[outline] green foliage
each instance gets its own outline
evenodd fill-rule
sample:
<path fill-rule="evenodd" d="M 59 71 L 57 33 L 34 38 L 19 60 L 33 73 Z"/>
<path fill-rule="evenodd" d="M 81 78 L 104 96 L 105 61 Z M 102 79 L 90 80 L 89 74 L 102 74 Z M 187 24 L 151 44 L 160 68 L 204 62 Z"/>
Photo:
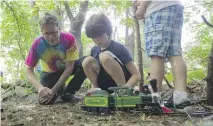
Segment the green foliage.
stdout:
<path fill-rule="evenodd" d="M 22 1 L 2 1 L 1 4 L 2 11 L 1 14 L 1 22 L 0 27 L 2 31 L 1 34 L 1 39 L 0 43 L 2 52 L 1 51 L 1 56 L 6 59 L 6 65 L 7 63 L 9 73 L 13 73 L 15 77 L 17 77 L 25 78 L 23 77 L 24 72 L 21 72 L 21 74 L 18 74 L 20 76 L 17 76 L 17 72 L 18 73 L 20 73 L 20 70 L 22 71 L 24 65 L 23 62 L 34 38 L 36 36 L 37 36 L 38 27 L 36 27 L 37 22 L 33 22 L 32 17 L 33 12 L 37 12 L 36 11 L 32 11 L 29 3 Z"/>
<path fill-rule="evenodd" d="M 148 69 L 143 69 L 144 80 L 144 84 L 149 84 L 149 79 L 147 79 L 149 71 Z"/>
<path fill-rule="evenodd" d="M 39 34 L 40 28 L 39 30 L 38 21 L 39 17 L 45 12 L 50 11 L 52 12 L 58 9 L 63 12 L 61 19 L 65 28 L 69 27 L 70 24 L 65 24 L 67 21 L 67 17 L 66 12 L 64 6 L 64 1 L 42 1 L 38 0 L 34 6 L 31 5 L 30 2 L 22 1 L 11 1 L 1 2 L 1 22 L 0 26 L 1 30 L 1 38 L 0 43 L 1 47 L 1 57 L 6 58 L 6 66 L 8 66 L 8 73 L 12 73 L 14 78 L 26 79 L 25 71 L 24 60 L 33 41 Z M 213 22 L 213 3 L 206 1 L 197 1 L 200 5 L 191 7 L 189 13 L 185 12 L 185 23 L 190 24 L 189 27 L 193 33 L 195 33 L 195 39 L 196 46 L 190 49 L 186 56 L 189 62 L 187 62 L 188 69 L 193 70 L 188 72 L 189 79 L 188 77 L 187 83 L 191 83 L 191 79 L 198 80 L 205 78 L 207 65 L 208 56 L 210 51 L 213 34 L 212 29 L 202 22 L 200 22 L 191 18 L 193 14 L 198 14 L 204 12 L 205 15 L 210 22 Z M 104 13 L 107 15 L 113 16 L 113 22 L 118 22 L 122 25 L 130 28 L 134 25 L 134 21 L 131 17 L 126 19 L 126 9 L 132 7 L 132 1 L 121 1 L 123 0 L 116 1 L 108 0 L 104 1 L 96 0 L 91 0 L 89 4 L 89 11 L 93 13 L 87 13 L 90 14 L 95 13 Z M 95 46 L 91 39 L 87 38 L 84 31 L 82 30 L 81 38 L 84 50 L 84 54 L 88 55 L 92 46 Z M 145 79 L 148 75 L 148 69 L 150 62 L 145 53 L 143 53 L 144 74 L 145 84 L 150 83 Z M 79 6 L 81 1 L 67 1 L 70 6 L 74 16 L 77 14 Z M 174 80 L 171 72 L 165 75 L 167 79 L 171 82 Z M 119 38 L 121 42 L 124 42 L 124 38 Z M 90 85 L 90 83 L 86 81 L 86 85 Z M 144 48 L 144 43 L 142 43 L 142 48 Z M 73 77 L 70 77 L 67 82 Z M 141 27 L 141 33 L 143 33 L 142 29 Z M 22 54 L 24 57 L 23 59 Z"/>
<path fill-rule="evenodd" d="M 41 11 L 50 11 L 56 8 L 57 7 L 57 3 L 59 2 L 56 1 L 37 1 L 36 3 L 36 7 L 42 8 Z"/>
<path fill-rule="evenodd" d="M 92 40 L 92 39 L 87 37 L 84 31 L 83 33 L 82 31 L 81 38 L 84 51 L 84 55 L 90 55 L 91 48 L 95 45 Z"/>
<path fill-rule="evenodd" d="M 201 22 L 199 22 L 195 19 L 191 19 L 192 15 L 204 15 L 207 19 L 209 21 L 212 23 L 213 23 L 213 3 L 205 0 L 203 1 L 195 1 L 195 5 L 191 7 L 193 13 L 188 13 L 185 15 L 187 20 L 186 21 L 189 25 L 190 30 L 195 34 L 195 39 L 193 40 L 192 38 L 193 44 L 194 46 L 186 53 L 186 57 L 188 61 L 187 64 L 189 70 L 194 69 L 196 70 L 188 71 L 188 76 L 193 79 L 198 80 L 196 79 L 201 79 L 205 78 L 207 72 L 208 58 L 210 53 L 211 45 L 212 47 L 213 35 L 212 28 L 211 28 L 208 26 L 201 20 Z M 188 79 L 188 83 L 190 80 L 191 79 Z M 200 6 L 195 6 L 198 5 Z"/>
<path fill-rule="evenodd" d="M 122 24 L 128 27 L 132 27 L 134 25 L 134 21 L 133 18 L 126 18 L 121 20 L 121 24 Z"/>
<path fill-rule="evenodd" d="M 187 76 L 188 74 L 188 77 L 187 82 L 190 83 L 191 83 L 192 80 L 203 80 L 205 78 L 206 74 L 205 74 L 203 69 L 195 69 L 197 70 L 188 71 Z"/>
<path fill-rule="evenodd" d="M 101 10 L 101 9 L 105 11 L 102 11 L 106 13 L 106 11 L 112 12 L 111 11 L 110 9 L 115 8 L 116 8 L 116 12 L 118 16 L 124 13 L 122 12 L 125 12 L 126 8 L 130 7 L 132 4 L 132 2 L 131 1 L 121 0 L 115 0 L 117 1 L 113 0 L 107 0 L 103 1 L 97 0 L 92 0 L 94 1 L 90 1 L 89 8 L 92 8 L 97 9 L 97 8 Z"/>
<path fill-rule="evenodd" d="M 170 82 L 168 83 L 172 83 L 174 80 L 172 73 L 173 72 L 167 72 L 169 73 L 165 74 L 166 79 Z"/>
<path fill-rule="evenodd" d="M 197 69 L 189 71 L 187 73 L 187 84 L 192 84 L 190 83 L 194 80 L 201 80 L 205 78 L 205 74 L 203 70 L 204 69 Z M 172 83 L 174 80 L 174 76 L 173 78 L 172 72 L 167 72 L 169 73 L 165 74 L 165 76 L 169 82 L 170 83 Z"/>
<path fill-rule="evenodd" d="M 46 12 L 53 12 L 58 10 L 62 12 L 62 16 L 61 19 L 63 24 L 67 20 L 66 13 L 64 6 L 64 1 L 42 1 L 40 0 L 35 2 L 31 1 L 2 1 L 1 4 L 1 22 L 0 27 L 2 31 L 0 44 L 1 46 L 1 55 L 6 61 L 5 63 L 7 67 L 7 73 L 12 73 L 12 77 L 22 79 L 26 79 L 25 70 L 24 60 L 26 57 L 31 46 L 33 41 L 39 34 L 40 29 L 38 25 L 39 17 L 43 15 L 45 11 Z M 111 13 L 110 9 L 114 8 L 116 15 L 120 17 L 123 16 L 124 18 L 126 8 L 131 6 L 131 1 L 103 1 L 95 0 L 90 2 L 89 6 L 91 10 L 97 9 L 99 13 L 101 9 L 102 12 Z M 89 54 L 92 46 L 94 45 L 91 39 L 87 38 L 84 32 L 82 32 L 82 40 L 85 54 Z M 74 16 L 79 11 L 78 9 L 80 4 L 83 0 L 79 1 L 67 1 L 70 6 Z M 123 18 L 123 24 L 129 26 L 133 24 L 130 18 L 125 21 Z"/>

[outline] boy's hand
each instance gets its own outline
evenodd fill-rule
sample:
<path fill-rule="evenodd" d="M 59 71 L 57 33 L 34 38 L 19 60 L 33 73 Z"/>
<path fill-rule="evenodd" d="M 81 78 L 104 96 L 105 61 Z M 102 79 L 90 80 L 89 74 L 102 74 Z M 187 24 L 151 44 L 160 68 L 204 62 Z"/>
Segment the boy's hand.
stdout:
<path fill-rule="evenodd" d="M 144 6 L 139 6 L 139 7 L 136 12 L 136 15 L 137 19 L 142 20 L 140 19 L 144 19 L 145 11 L 146 13 L 146 8 L 142 7 Z"/>
<path fill-rule="evenodd" d="M 130 84 L 126 84 L 122 86 L 126 87 L 132 87 L 132 85 Z"/>

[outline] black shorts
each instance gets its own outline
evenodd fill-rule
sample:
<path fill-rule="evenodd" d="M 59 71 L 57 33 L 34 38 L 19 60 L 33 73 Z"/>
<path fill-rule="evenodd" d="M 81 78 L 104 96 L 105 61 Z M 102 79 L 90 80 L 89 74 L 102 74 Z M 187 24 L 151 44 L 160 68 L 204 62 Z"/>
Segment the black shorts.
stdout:
<path fill-rule="evenodd" d="M 117 85 L 110 75 L 108 74 L 101 64 L 100 65 L 100 70 L 97 81 L 98 87 L 102 89 L 103 90 L 105 90 L 109 92 L 110 93 L 112 93 L 112 91 L 109 91 L 108 88 L 111 87 L 116 87 Z M 119 62 L 118 62 L 122 69 L 123 70 L 126 82 L 130 79 L 131 75 L 130 73 L 124 65 Z M 116 58 L 115 60 L 117 61 Z"/>
<path fill-rule="evenodd" d="M 78 91 L 86 78 L 86 76 L 84 72 L 82 67 L 82 63 L 85 57 L 82 57 L 77 60 L 76 60 L 74 65 L 73 72 L 69 74 L 71 75 L 75 75 L 74 76 L 67 86 L 63 91 L 63 93 L 68 93 L 75 94 L 76 91 Z M 53 88 L 54 86 L 57 82 L 61 76 L 63 72 L 64 71 L 60 71 L 52 73 L 42 72 L 40 74 L 40 82 L 44 87 Z M 62 93 L 61 91 L 60 93 Z M 63 87 L 62 88 L 63 90 Z"/>

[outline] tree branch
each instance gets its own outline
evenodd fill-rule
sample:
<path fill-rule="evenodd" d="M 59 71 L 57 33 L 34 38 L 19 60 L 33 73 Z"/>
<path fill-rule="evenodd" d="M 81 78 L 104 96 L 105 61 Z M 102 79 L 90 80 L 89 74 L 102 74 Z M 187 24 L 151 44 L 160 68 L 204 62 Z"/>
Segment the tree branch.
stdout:
<path fill-rule="evenodd" d="M 71 22 L 74 18 L 69 5 L 68 5 L 67 1 L 64 1 L 64 5 L 69 19 L 70 21 Z"/>
<path fill-rule="evenodd" d="M 207 20 L 203 14 L 201 17 L 205 23 L 209 26 L 213 28 L 213 24 L 210 24 Z"/>
<path fill-rule="evenodd" d="M 84 1 L 80 3 L 79 11 L 77 15 L 76 16 L 77 19 L 76 20 L 81 22 L 84 21 L 85 16 L 87 11 L 89 2 L 88 1 Z"/>
<path fill-rule="evenodd" d="M 145 53 L 145 49 L 141 48 L 142 47 L 137 46 L 139 50 L 144 51 Z"/>

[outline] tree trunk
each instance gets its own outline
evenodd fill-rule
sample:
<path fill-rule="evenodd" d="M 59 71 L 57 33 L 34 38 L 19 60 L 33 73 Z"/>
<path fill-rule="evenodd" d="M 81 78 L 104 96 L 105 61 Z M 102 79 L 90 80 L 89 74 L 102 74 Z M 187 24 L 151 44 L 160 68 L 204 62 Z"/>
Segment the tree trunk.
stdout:
<path fill-rule="evenodd" d="M 127 45 L 128 41 L 129 33 L 129 29 L 128 25 L 126 25 L 125 30 L 125 45 Z M 129 8 L 127 8 L 126 11 L 126 19 L 130 18 L 129 17 Z"/>
<path fill-rule="evenodd" d="M 135 39 L 134 32 L 132 32 L 127 38 L 126 43 L 125 41 L 125 45 L 130 54 L 134 61 L 134 53 Z"/>
<path fill-rule="evenodd" d="M 112 36 L 111 35 L 112 40 L 117 41 L 117 31 L 118 27 L 117 29 L 116 25 L 113 31 Z"/>
<path fill-rule="evenodd" d="M 129 28 L 126 24 L 125 38 L 125 46 L 129 52 L 133 60 L 134 58 L 134 40 L 135 42 L 134 37 L 134 32 L 132 32 L 129 36 Z M 127 8 L 126 11 L 126 19 L 130 18 L 129 17 L 129 8 Z"/>
<path fill-rule="evenodd" d="M 140 31 L 139 22 L 137 18 L 135 17 L 134 16 L 135 28 L 136 39 L 137 47 L 138 59 L 138 63 L 139 69 L 141 76 L 141 82 L 140 80 L 139 89 L 141 93 L 143 90 L 144 79 L 143 70 L 143 66 L 142 55 L 141 44 Z M 133 14 L 136 15 L 135 12 L 136 14 L 136 8 L 137 10 L 136 5 L 135 7 L 133 3 Z"/>
<path fill-rule="evenodd" d="M 72 33 L 75 37 L 78 45 L 79 51 L 79 55 L 80 57 L 83 56 L 83 48 L 81 40 L 81 31 L 83 23 L 84 23 L 86 14 L 88 7 L 89 2 L 88 1 L 84 1 L 80 3 L 79 11 L 77 15 L 74 17 L 71 11 L 70 7 L 67 2 L 68 1 L 64 1 L 64 5 L 67 12 L 70 23 L 70 28 L 69 32 Z"/>
<path fill-rule="evenodd" d="M 62 6 L 59 1 L 58 1 L 56 5 L 56 7 L 53 11 L 53 13 L 57 16 L 59 20 L 61 30 L 62 29 L 64 29 L 64 21 L 63 16 L 64 18 L 64 12 Z"/>
<path fill-rule="evenodd" d="M 207 104 L 212 105 L 213 105 L 213 43 L 212 41 L 212 46 L 209 58 L 208 68 L 208 72 L 206 80 L 207 82 Z"/>

